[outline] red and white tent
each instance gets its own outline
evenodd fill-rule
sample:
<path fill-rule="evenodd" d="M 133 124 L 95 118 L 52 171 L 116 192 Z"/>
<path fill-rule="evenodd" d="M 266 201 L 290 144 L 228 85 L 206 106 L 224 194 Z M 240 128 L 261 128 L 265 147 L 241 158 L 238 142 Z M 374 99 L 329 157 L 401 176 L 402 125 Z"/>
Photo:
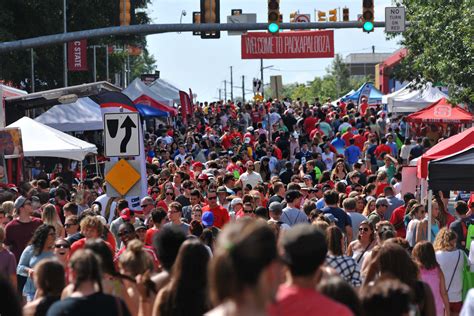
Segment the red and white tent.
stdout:
<path fill-rule="evenodd" d="M 448 102 L 446 98 L 443 98 L 421 110 L 417 112 L 411 114 L 407 116 L 407 122 L 418 123 L 449 123 L 453 124 L 458 123 L 473 123 L 473 115 L 469 112 L 463 109 L 457 105 L 453 105 Z"/>

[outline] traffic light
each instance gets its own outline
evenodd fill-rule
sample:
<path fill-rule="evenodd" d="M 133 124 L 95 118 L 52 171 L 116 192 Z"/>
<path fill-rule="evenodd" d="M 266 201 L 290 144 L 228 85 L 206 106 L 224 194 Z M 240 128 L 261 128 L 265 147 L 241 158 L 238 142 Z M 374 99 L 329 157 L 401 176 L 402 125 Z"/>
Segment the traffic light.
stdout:
<path fill-rule="evenodd" d="M 201 22 L 201 12 L 193 12 L 193 24 L 200 24 Z M 201 35 L 201 33 L 200 31 L 193 31 L 193 35 L 199 35 L 197 36 Z"/>
<path fill-rule="evenodd" d="M 343 16 L 343 21 L 346 22 L 350 21 L 349 14 L 349 8 L 343 8 L 342 12 Z"/>
<path fill-rule="evenodd" d="M 298 13 L 296 11 L 289 14 L 290 19 L 290 23 L 292 23 L 296 22 L 296 17 Z"/>
<path fill-rule="evenodd" d="M 119 0 L 120 16 L 119 20 L 120 22 L 120 26 L 127 26 L 131 24 L 131 0 Z"/>
<path fill-rule="evenodd" d="M 326 20 L 326 12 L 322 11 L 318 11 L 318 21 L 321 22 L 325 22 Z"/>
<path fill-rule="evenodd" d="M 280 11 L 280 0 L 268 0 L 268 23 L 269 23 L 268 27 L 268 31 L 272 33 L 275 33 L 279 31 L 279 25 L 281 16 Z"/>
<path fill-rule="evenodd" d="M 336 22 L 337 20 L 337 9 L 332 9 L 334 10 L 329 10 L 329 18 L 328 20 L 332 22 Z"/>
<path fill-rule="evenodd" d="M 374 23 L 373 25 L 374 19 L 374 0 L 363 0 L 362 17 L 363 26 L 363 30 L 368 33 L 373 31 L 374 29 Z"/>
<path fill-rule="evenodd" d="M 201 0 L 201 10 L 200 23 L 220 23 L 220 0 Z M 220 38 L 220 31 L 208 31 L 206 32 L 201 32 L 201 38 L 206 39 L 216 39 Z"/>

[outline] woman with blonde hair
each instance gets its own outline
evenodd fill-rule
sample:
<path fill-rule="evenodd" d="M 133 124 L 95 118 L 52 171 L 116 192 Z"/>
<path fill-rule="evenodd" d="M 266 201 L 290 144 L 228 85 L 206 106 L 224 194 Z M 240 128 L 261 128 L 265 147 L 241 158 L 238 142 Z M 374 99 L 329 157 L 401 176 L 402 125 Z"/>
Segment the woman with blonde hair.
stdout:
<path fill-rule="evenodd" d="M 362 213 L 362 215 L 366 216 L 367 218 L 375 209 L 376 203 L 376 199 L 371 196 L 369 196 L 367 200 L 367 204 L 366 204 Z"/>
<path fill-rule="evenodd" d="M 52 204 L 48 204 L 43 207 L 42 218 L 43 223 L 55 227 L 56 235 L 57 238 L 64 238 L 65 236 L 65 230 L 57 214 L 55 206 Z"/>
<path fill-rule="evenodd" d="M 344 161 L 339 160 L 339 161 L 336 162 L 336 166 L 334 168 L 331 173 L 331 179 L 332 181 L 343 180 L 346 178 L 347 172 L 345 168 L 345 166 Z"/>
<path fill-rule="evenodd" d="M 444 227 L 440 230 L 435 239 L 434 244 L 434 248 L 436 252 L 436 259 L 444 275 L 445 282 L 449 300 L 449 305 L 451 316 L 458 316 L 462 306 L 463 267 L 465 262 L 469 262 L 465 253 L 461 250 L 456 248 L 457 237 L 456 233 Z"/>

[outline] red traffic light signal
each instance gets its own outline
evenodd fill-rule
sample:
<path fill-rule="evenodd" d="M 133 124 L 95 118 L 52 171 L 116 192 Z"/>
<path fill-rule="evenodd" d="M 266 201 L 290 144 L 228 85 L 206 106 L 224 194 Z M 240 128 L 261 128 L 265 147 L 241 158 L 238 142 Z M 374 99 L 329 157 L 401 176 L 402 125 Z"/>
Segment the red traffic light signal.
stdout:
<path fill-rule="evenodd" d="M 201 0 L 201 8 L 200 23 L 220 23 L 220 0 Z M 209 32 L 201 32 L 201 38 L 205 39 L 220 38 L 220 31 L 213 31 Z"/>
<path fill-rule="evenodd" d="M 363 22 L 369 21 L 372 22 L 374 21 L 374 0 L 363 0 L 363 9 L 362 16 Z"/>
<path fill-rule="evenodd" d="M 343 21 L 346 22 L 350 21 L 349 12 L 349 8 L 344 8 L 342 9 Z"/>

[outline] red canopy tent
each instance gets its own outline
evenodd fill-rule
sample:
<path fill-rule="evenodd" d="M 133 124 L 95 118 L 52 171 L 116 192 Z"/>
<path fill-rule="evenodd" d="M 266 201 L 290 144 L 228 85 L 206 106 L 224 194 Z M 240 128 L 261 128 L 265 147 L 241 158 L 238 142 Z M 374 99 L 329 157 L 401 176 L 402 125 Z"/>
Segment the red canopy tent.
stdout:
<path fill-rule="evenodd" d="M 428 174 L 428 165 L 429 161 L 436 159 L 442 158 L 459 152 L 474 145 L 474 127 L 471 127 L 463 132 L 448 138 L 440 142 L 431 148 L 417 160 L 417 177 L 426 179 Z"/>
<path fill-rule="evenodd" d="M 469 112 L 456 105 L 452 105 L 448 102 L 446 98 L 441 98 L 441 99 L 425 108 L 417 112 L 411 114 L 407 116 L 407 122 L 420 123 L 473 123 L 473 115 Z"/>

